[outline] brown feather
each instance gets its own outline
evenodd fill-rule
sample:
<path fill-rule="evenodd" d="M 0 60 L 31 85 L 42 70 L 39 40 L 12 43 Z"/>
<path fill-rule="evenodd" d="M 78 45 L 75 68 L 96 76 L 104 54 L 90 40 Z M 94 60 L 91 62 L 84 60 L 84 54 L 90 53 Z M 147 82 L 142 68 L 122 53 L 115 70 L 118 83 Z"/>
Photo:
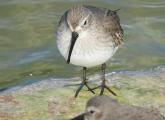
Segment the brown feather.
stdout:
<path fill-rule="evenodd" d="M 86 9 L 82 6 L 76 6 L 72 7 L 68 13 L 68 17 L 67 15 L 69 22 L 70 20 L 70 23 L 74 30 L 76 28 L 79 23 L 79 21 L 85 17 L 86 16 L 86 12 L 84 12 L 88 9 Z"/>
<path fill-rule="evenodd" d="M 111 35 L 116 46 L 118 46 L 124 42 L 123 38 L 124 34 L 123 36 L 123 30 L 120 24 L 120 20 L 116 12 L 116 11 L 107 10 L 106 13 L 104 21 L 104 28 L 105 32 L 109 32 Z"/>

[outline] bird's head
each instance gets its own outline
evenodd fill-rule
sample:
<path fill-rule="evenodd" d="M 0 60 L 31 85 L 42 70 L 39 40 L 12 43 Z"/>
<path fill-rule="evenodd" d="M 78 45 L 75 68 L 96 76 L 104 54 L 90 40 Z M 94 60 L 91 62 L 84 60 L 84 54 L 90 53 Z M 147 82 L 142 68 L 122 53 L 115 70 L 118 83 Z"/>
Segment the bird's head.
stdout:
<path fill-rule="evenodd" d="M 67 16 L 67 20 L 66 18 L 68 26 L 72 34 L 71 37 L 71 41 L 69 49 L 68 57 L 67 62 L 69 65 L 70 61 L 70 60 L 73 48 L 74 48 L 74 45 L 79 36 L 86 32 L 86 30 L 88 30 L 90 26 L 92 21 L 91 20 L 92 13 L 91 15 L 90 12 L 87 8 L 81 6 L 77 6 L 72 8 L 68 11 Z"/>
<path fill-rule="evenodd" d="M 92 106 L 88 106 L 86 109 L 84 116 L 84 119 L 87 120 L 100 120 L 101 119 L 103 115 L 103 111 L 98 107 Z"/>
<path fill-rule="evenodd" d="M 90 11 L 86 8 L 82 6 L 76 6 L 72 8 L 68 11 L 67 18 L 67 22 L 69 27 L 72 32 L 75 32 L 79 33 L 86 30 L 88 28 L 89 28 L 90 25 L 92 21 L 91 20 L 92 15 Z"/>
<path fill-rule="evenodd" d="M 84 119 L 87 120 L 107 120 L 107 119 L 109 120 L 109 116 L 110 116 L 112 112 L 111 111 L 117 106 L 116 102 L 117 103 L 115 100 L 110 98 L 111 97 L 105 96 L 97 96 L 93 98 L 92 98 L 88 101 L 86 106 L 86 110 L 84 114 Z"/>
<path fill-rule="evenodd" d="M 120 107 L 120 104 L 115 100 L 107 96 L 97 96 L 92 98 L 87 102 L 86 107 L 86 108 L 85 112 L 80 115 L 75 117 L 72 119 L 70 120 L 109 120 L 115 112 L 113 112 L 117 109 L 116 108 Z"/>

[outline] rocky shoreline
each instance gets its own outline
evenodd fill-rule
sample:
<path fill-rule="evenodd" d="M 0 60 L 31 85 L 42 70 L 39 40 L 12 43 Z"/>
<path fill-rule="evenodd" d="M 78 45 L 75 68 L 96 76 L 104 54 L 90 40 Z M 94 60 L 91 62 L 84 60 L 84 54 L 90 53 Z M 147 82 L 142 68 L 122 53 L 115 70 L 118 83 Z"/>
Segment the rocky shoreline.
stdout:
<path fill-rule="evenodd" d="M 65 85 L 78 83 L 80 80 L 79 76 L 74 78 L 62 79 L 57 79 L 53 78 L 40 81 L 25 85 L 21 85 L 13 87 L 4 91 L 0 92 L 0 120 L 66 120 L 76 115 L 80 114 L 80 112 L 84 110 L 84 106 L 87 100 L 96 95 L 94 95 L 84 89 L 76 100 L 73 96 L 77 86 L 72 86 L 70 87 Z M 165 66 L 160 66 L 144 70 L 134 71 L 120 71 L 109 73 L 106 76 L 109 84 L 118 96 L 116 97 L 121 103 L 153 109 L 157 109 L 161 114 L 165 115 Z M 89 78 L 91 84 L 95 85 L 99 83 L 99 75 L 94 75 Z M 110 95 L 107 91 L 105 94 Z"/>

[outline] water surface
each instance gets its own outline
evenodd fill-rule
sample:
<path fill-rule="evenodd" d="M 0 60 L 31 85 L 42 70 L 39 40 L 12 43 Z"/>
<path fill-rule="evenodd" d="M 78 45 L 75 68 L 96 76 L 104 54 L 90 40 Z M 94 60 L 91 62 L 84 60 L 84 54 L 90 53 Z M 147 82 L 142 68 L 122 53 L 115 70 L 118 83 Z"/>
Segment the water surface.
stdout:
<path fill-rule="evenodd" d="M 0 89 L 11 86 L 16 85 L 23 82 L 28 82 L 52 77 L 61 78 L 73 77 L 77 76 L 81 74 L 81 68 L 66 64 L 66 63 L 59 53 L 57 49 L 56 44 L 55 33 L 60 16 L 64 13 L 65 10 L 69 8 L 75 4 L 80 4 L 93 5 L 112 9 L 116 9 L 121 8 L 119 14 L 124 31 L 125 35 L 125 43 L 118 51 L 108 64 L 108 71 L 123 70 L 136 70 L 165 64 L 165 33 L 164 35 L 165 27 L 165 13 L 164 15 L 165 8 L 165 4 L 164 0 L 124 0 L 104 0 L 100 1 L 94 0 L 89 1 L 71 0 L 67 1 L 61 0 L 13 0 L 1 0 L 0 3 L 0 77 Z M 99 71 L 99 67 L 90 69 L 88 74 L 95 74 Z"/>

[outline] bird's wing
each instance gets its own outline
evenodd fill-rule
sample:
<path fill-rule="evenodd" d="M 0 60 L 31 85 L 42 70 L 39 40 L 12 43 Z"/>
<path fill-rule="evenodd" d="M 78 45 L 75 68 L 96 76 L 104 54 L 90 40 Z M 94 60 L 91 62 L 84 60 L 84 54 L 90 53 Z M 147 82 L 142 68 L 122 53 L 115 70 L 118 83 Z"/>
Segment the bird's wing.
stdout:
<path fill-rule="evenodd" d="M 114 11 L 108 10 L 105 11 L 103 26 L 106 33 L 107 31 L 108 35 L 110 33 L 116 46 L 117 46 L 123 43 L 124 41 L 123 37 L 124 35 L 123 29 L 122 28 L 120 24 L 120 20 L 117 14 L 117 10 Z"/>

